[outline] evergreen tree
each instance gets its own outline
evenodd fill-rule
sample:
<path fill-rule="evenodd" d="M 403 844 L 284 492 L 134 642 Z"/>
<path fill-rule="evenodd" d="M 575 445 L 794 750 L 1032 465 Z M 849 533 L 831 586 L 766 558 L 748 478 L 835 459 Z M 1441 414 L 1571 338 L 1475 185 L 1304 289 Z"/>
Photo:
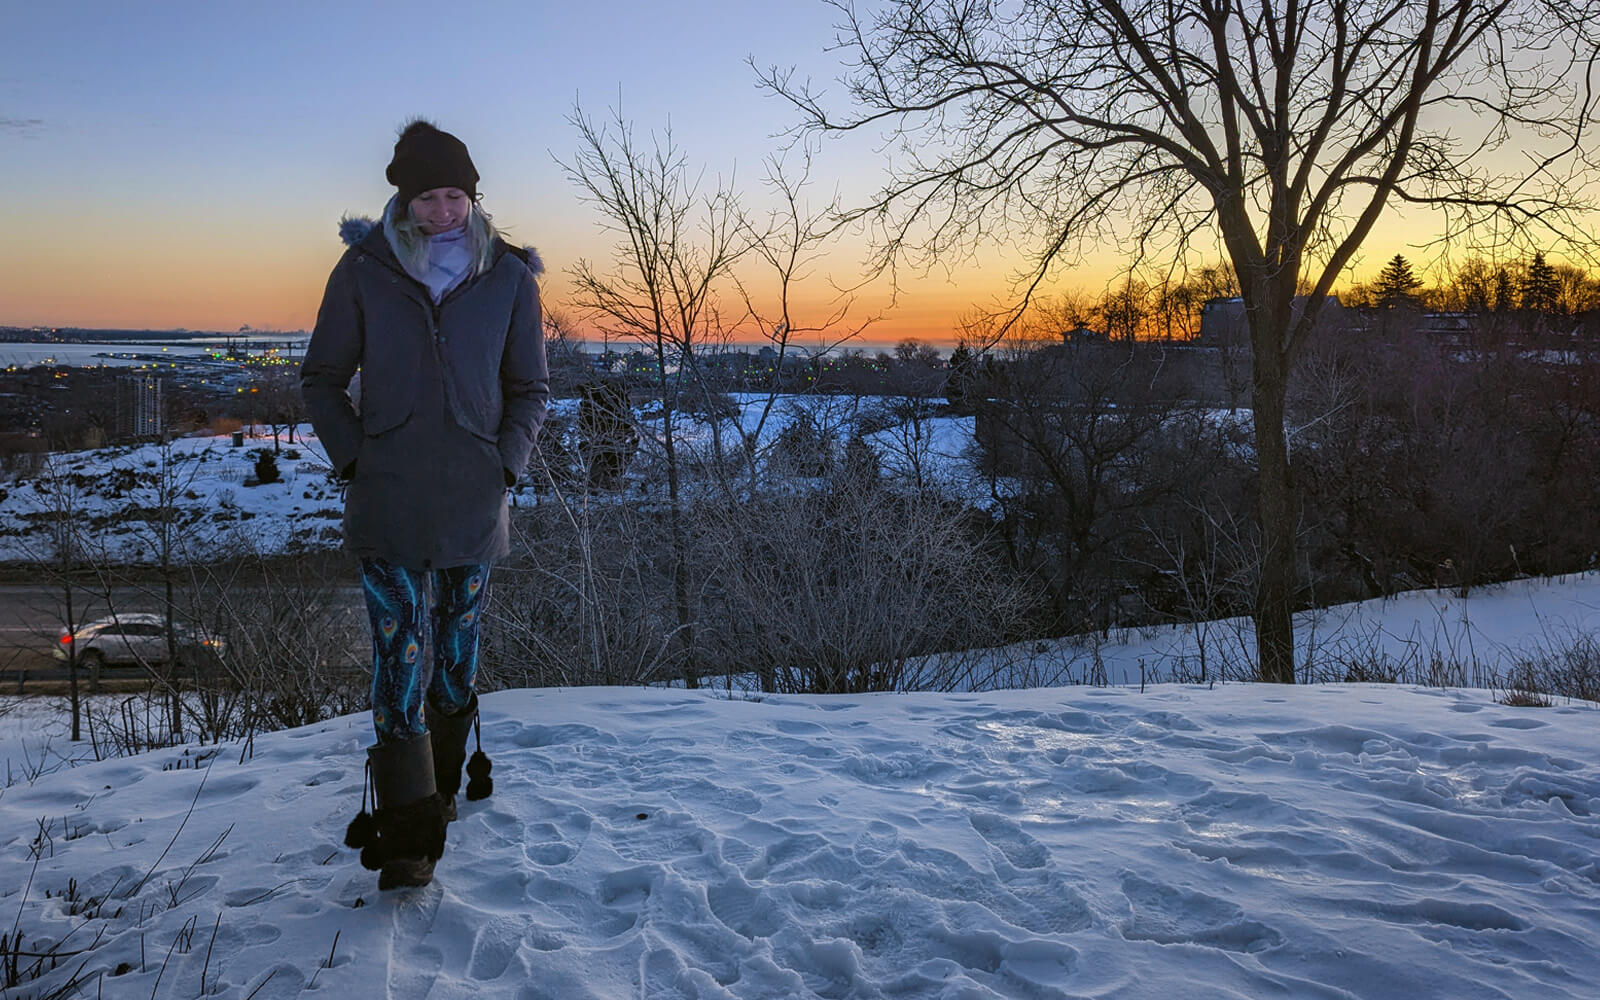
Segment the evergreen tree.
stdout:
<path fill-rule="evenodd" d="M 1384 308 L 1393 308 L 1399 305 L 1415 304 L 1415 297 L 1412 292 L 1421 286 L 1422 282 L 1414 275 L 1410 264 L 1403 255 L 1396 254 L 1379 274 L 1374 290 L 1379 305 Z"/>
<path fill-rule="evenodd" d="M 836 439 L 832 431 L 824 428 L 807 408 L 796 407 L 789 422 L 780 430 L 773 447 L 774 457 L 780 470 L 785 474 L 810 478 L 825 476 L 833 465 L 833 453 Z"/>
<path fill-rule="evenodd" d="M 952 408 L 962 410 L 968 403 L 967 397 L 975 375 L 976 358 L 966 343 L 959 343 L 950 356 L 949 369 L 945 389 L 945 395 Z"/>
<path fill-rule="evenodd" d="M 1522 308 L 1538 312 L 1550 312 L 1555 306 L 1559 289 L 1555 270 L 1546 260 L 1542 252 L 1536 252 L 1527 270 L 1522 289 Z"/>
<path fill-rule="evenodd" d="M 881 460 L 876 449 L 857 430 L 846 442 L 841 463 L 836 478 L 837 487 L 864 493 L 877 489 L 881 479 Z"/>
<path fill-rule="evenodd" d="M 1495 275 L 1493 299 L 1493 309 L 1498 312 L 1503 312 L 1514 307 L 1510 275 L 1503 266 L 1496 270 Z"/>
<path fill-rule="evenodd" d="M 273 452 L 261 448 L 257 453 L 254 470 L 257 481 L 261 484 L 277 483 L 280 479 L 280 472 Z"/>

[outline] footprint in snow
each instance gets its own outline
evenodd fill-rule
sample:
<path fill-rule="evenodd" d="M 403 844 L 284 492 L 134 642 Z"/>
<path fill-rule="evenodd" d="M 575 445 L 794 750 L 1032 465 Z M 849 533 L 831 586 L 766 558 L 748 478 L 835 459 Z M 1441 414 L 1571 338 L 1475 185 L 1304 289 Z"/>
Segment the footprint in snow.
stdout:
<path fill-rule="evenodd" d="M 1279 932 L 1260 922 L 1246 918 L 1242 909 L 1234 903 L 1200 892 L 1150 880 L 1131 873 L 1123 873 L 1122 889 L 1133 915 L 1124 922 L 1122 929 L 1124 938 L 1164 944 L 1194 944 L 1235 952 L 1256 953 L 1281 944 L 1285 940 Z"/>
<path fill-rule="evenodd" d="M 540 725 L 519 725 L 510 733 L 494 733 L 495 744 L 502 746 L 529 749 L 557 746 L 562 747 L 575 744 L 614 747 L 620 743 L 615 736 L 589 726 L 575 724 L 550 726 Z M 485 733 L 485 743 L 490 739 Z"/>
<path fill-rule="evenodd" d="M 746 940 L 773 936 L 784 924 L 784 917 L 773 898 L 752 886 L 742 878 L 736 875 L 728 879 L 708 885 L 706 890 L 707 902 L 713 916 L 726 927 Z"/>
<path fill-rule="evenodd" d="M 1518 730 L 1531 730 L 1546 727 L 1549 723 L 1540 719 L 1524 718 L 1497 719 L 1489 722 L 1490 727 L 1504 728 Z"/>
<path fill-rule="evenodd" d="M 303 783 L 285 783 L 277 788 L 262 801 L 265 809 L 274 810 L 296 803 L 309 793 L 310 789 L 326 784 L 343 781 L 346 772 L 341 769 L 329 768 L 318 772 Z"/>
<path fill-rule="evenodd" d="M 703 802 L 707 805 L 741 815 L 754 815 L 763 809 L 763 800 L 743 788 L 734 788 L 699 777 L 666 782 L 662 789 L 686 801 Z"/>
<path fill-rule="evenodd" d="M 576 844 L 569 840 L 557 826 L 548 822 L 529 824 L 525 829 L 523 837 L 525 856 L 536 864 L 551 867 L 563 865 L 571 861 L 577 854 L 588 834 L 587 816 L 580 836 Z"/>
<path fill-rule="evenodd" d="M 896 853 L 900 834 L 892 825 L 874 820 L 856 839 L 853 848 L 854 859 L 864 868 L 871 868 L 882 864 L 887 858 Z"/>
<path fill-rule="evenodd" d="M 685 969 L 681 960 L 671 949 L 656 948 L 648 951 L 640 962 L 641 978 L 641 995 L 662 1000 L 690 1000 L 701 995 L 701 991 L 692 988 L 692 984 L 685 982 Z"/>
<path fill-rule="evenodd" d="M 484 920 L 466 931 L 471 940 L 471 951 L 466 963 L 466 974 L 469 979 L 479 982 L 487 982 L 500 979 L 510 967 L 523 942 L 523 920 L 519 917 L 500 917 Z M 473 913 L 475 919 L 482 914 Z"/>
<path fill-rule="evenodd" d="M 529 882 L 526 895 L 532 904 L 527 911 L 531 919 L 537 919 L 542 929 L 538 937 L 547 942 L 565 941 L 561 931 L 568 928 L 581 940 L 589 940 L 595 933 L 606 940 L 626 934 L 638 925 L 639 915 L 636 909 L 611 905 L 615 884 L 606 879 L 597 895 L 592 895 L 568 881 L 537 871 Z M 551 925 L 540 910 L 559 918 L 560 924 Z M 639 897 L 640 902 L 649 896 L 647 891 Z M 547 950 L 554 950 L 562 944 L 555 945 Z"/>
<path fill-rule="evenodd" d="M 973 828 L 987 843 L 1001 854 L 1012 867 L 1019 869 L 1037 869 L 1045 867 L 1049 859 L 1049 853 L 1042 843 L 1022 829 L 1017 823 L 993 813 L 976 812 L 969 814 L 968 819 Z"/>
<path fill-rule="evenodd" d="M 380 905 L 388 904 L 394 908 L 394 922 L 389 944 L 387 994 L 391 997 L 426 997 L 442 969 L 443 957 L 437 946 L 428 943 L 427 938 L 441 905 L 444 890 L 440 882 L 436 881 L 425 887 L 395 890 L 379 895 Z"/>
<path fill-rule="evenodd" d="M 782 733 L 793 736 L 815 735 L 827 732 L 824 727 L 814 723 L 795 720 L 780 719 L 773 723 L 773 728 Z"/>

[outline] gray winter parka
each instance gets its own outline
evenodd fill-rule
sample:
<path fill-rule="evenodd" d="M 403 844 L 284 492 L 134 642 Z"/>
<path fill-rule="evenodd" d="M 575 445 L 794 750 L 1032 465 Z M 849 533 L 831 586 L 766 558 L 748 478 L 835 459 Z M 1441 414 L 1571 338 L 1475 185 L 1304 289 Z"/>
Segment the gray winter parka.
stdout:
<path fill-rule="evenodd" d="M 536 275 L 543 269 L 536 255 L 497 241 L 493 266 L 459 285 L 435 306 L 425 286 L 409 275 L 394 254 L 379 223 L 347 219 L 340 229 L 350 247 L 332 271 L 301 369 L 301 390 L 311 421 L 334 468 L 348 481 L 344 521 L 345 547 L 358 557 L 375 556 L 411 569 L 425 570 L 492 562 L 509 549 L 505 491 L 525 467 L 547 410 L 549 383 Z M 359 368 L 359 400 L 352 400 L 351 381 Z"/>

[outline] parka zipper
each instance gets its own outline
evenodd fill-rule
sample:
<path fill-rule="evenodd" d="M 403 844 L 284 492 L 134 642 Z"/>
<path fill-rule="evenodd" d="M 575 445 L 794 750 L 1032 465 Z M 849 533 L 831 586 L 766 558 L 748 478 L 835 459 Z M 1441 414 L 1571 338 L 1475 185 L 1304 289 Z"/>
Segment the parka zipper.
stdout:
<path fill-rule="evenodd" d="M 439 333 L 443 306 L 477 280 L 477 276 L 458 285 L 440 302 L 434 302 L 427 286 L 412 275 L 388 254 L 379 253 L 374 249 L 367 249 L 365 254 L 393 273 L 398 279 L 407 282 L 411 288 L 421 296 L 419 302 L 427 311 L 430 340 L 434 345 L 436 350 L 443 342 Z"/>
<path fill-rule="evenodd" d="M 367 237 L 378 241 L 372 247 L 364 248 L 363 252 L 406 282 L 422 296 L 420 302 L 426 311 L 430 344 L 443 381 L 443 388 L 448 402 L 452 394 L 450 372 L 444 349 L 446 340 L 440 333 L 443 307 L 480 279 L 483 275 L 478 275 L 458 285 L 439 302 L 435 303 L 425 284 L 413 277 L 394 257 L 380 229 L 376 237 Z M 501 258 L 513 250 L 500 240 L 491 269 L 499 264 Z M 380 245 L 385 252 L 379 252 Z M 454 406 L 447 402 L 454 411 Z"/>

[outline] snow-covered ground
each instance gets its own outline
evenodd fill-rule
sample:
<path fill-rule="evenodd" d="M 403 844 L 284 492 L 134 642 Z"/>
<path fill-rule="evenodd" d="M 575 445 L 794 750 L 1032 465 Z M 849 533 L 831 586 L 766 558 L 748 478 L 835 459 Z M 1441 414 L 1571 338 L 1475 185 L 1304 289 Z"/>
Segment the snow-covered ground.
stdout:
<path fill-rule="evenodd" d="M 1488 686 L 1504 682 L 1521 664 L 1548 662 L 1574 649 L 1600 651 L 1600 571 L 1553 578 L 1524 579 L 1473 589 L 1465 599 L 1449 590 L 1425 590 L 1304 612 L 1295 615 L 1296 660 L 1302 676 L 1337 680 L 1352 676 Z M 1252 676 L 1256 650 L 1254 624 L 1248 617 L 1171 626 L 1112 630 L 1108 636 L 1090 635 L 1023 644 L 986 654 L 969 668 L 977 677 L 1011 678 L 1134 685 L 1144 680 L 1226 680 Z M 963 660 L 963 653 L 931 658 L 923 669 L 935 674 L 946 661 Z"/>
<path fill-rule="evenodd" d="M 432 887 L 381 894 L 340 838 L 359 805 L 368 721 L 359 715 L 255 738 L 254 747 L 181 747 L 97 763 L 73 760 L 57 710 L 42 701 L 0 702 L 0 752 L 16 781 L 0 795 L 0 922 L 20 927 L 23 951 L 67 954 L 56 969 L 6 996 L 42 996 L 76 976 L 83 996 L 160 997 L 623 998 L 931 997 L 944 998 L 1592 998 L 1600 995 L 1600 710 L 1586 702 L 1513 709 L 1481 691 L 1362 685 L 1280 687 L 1224 684 L 745 700 L 662 689 L 517 690 L 484 696 L 484 746 L 494 759 L 495 795 L 464 805 Z M 1517 598 L 1529 642 L 1547 633 L 1537 614 L 1584 580 Z"/>
<path fill-rule="evenodd" d="M 174 558 L 199 561 L 220 558 L 240 550 L 274 553 L 339 546 L 342 511 L 341 488 L 330 478 L 327 460 L 308 424 L 280 434 L 276 482 L 255 485 L 256 455 L 274 449 L 273 437 L 258 424 L 255 436 L 246 436 L 243 447 L 233 448 L 230 434 L 177 438 L 166 446 L 148 444 L 52 454 L 43 470 L 0 483 L 0 562 L 50 562 L 56 554 L 50 529 L 56 512 L 70 512 L 80 556 L 115 563 L 153 563 L 159 560 L 159 543 L 150 524 L 129 516 L 130 509 L 171 505 L 178 511 Z"/>
<path fill-rule="evenodd" d="M 1513 709 L 1482 690 L 1366 685 L 1271 687 L 1226 682 L 1250 656 L 1249 622 L 1229 621 L 1025 645 L 966 658 L 975 687 L 1042 676 L 1104 679 L 1117 686 L 823 698 L 636 689 L 503 691 L 483 697 L 485 748 L 495 760 L 495 796 L 464 805 L 433 887 L 384 894 L 340 840 L 359 804 L 369 721 L 358 715 L 256 738 L 251 746 L 177 747 L 99 763 L 68 741 L 58 704 L 0 698 L 0 933 L 0 997 L 288 997 L 729 998 L 1587 998 L 1600 997 L 1600 709 L 1586 702 Z M 1428 592 L 1316 612 L 1297 622 L 1302 660 L 1329 674 L 1354 665 L 1418 676 L 1458 667 L 1469 681 L 1600 634 L 1600 574 L 1452 593 Z M 286 482 L 246 488 L 250 449 L 199 437 L 178 442 L 189 543 L 327 544 L 339 504 L 314 444 L 278 462 Z M 133 559 L 149 538 L 110 515 L 147 496 L 163 455 L 154 449 L 65 456 L 84 519 L 108 550 Z M 0 560 L 40 543 L 26 519 L 29 487 L 12 482 L 0 511 Z M 930 455 L 957 459 L 961 425 L 938 423 Z M 1137 686 L 1141 677 L 1199 676 L 1216 684 Z M 12 956 L 24 982 L 6 990 Z"/>

